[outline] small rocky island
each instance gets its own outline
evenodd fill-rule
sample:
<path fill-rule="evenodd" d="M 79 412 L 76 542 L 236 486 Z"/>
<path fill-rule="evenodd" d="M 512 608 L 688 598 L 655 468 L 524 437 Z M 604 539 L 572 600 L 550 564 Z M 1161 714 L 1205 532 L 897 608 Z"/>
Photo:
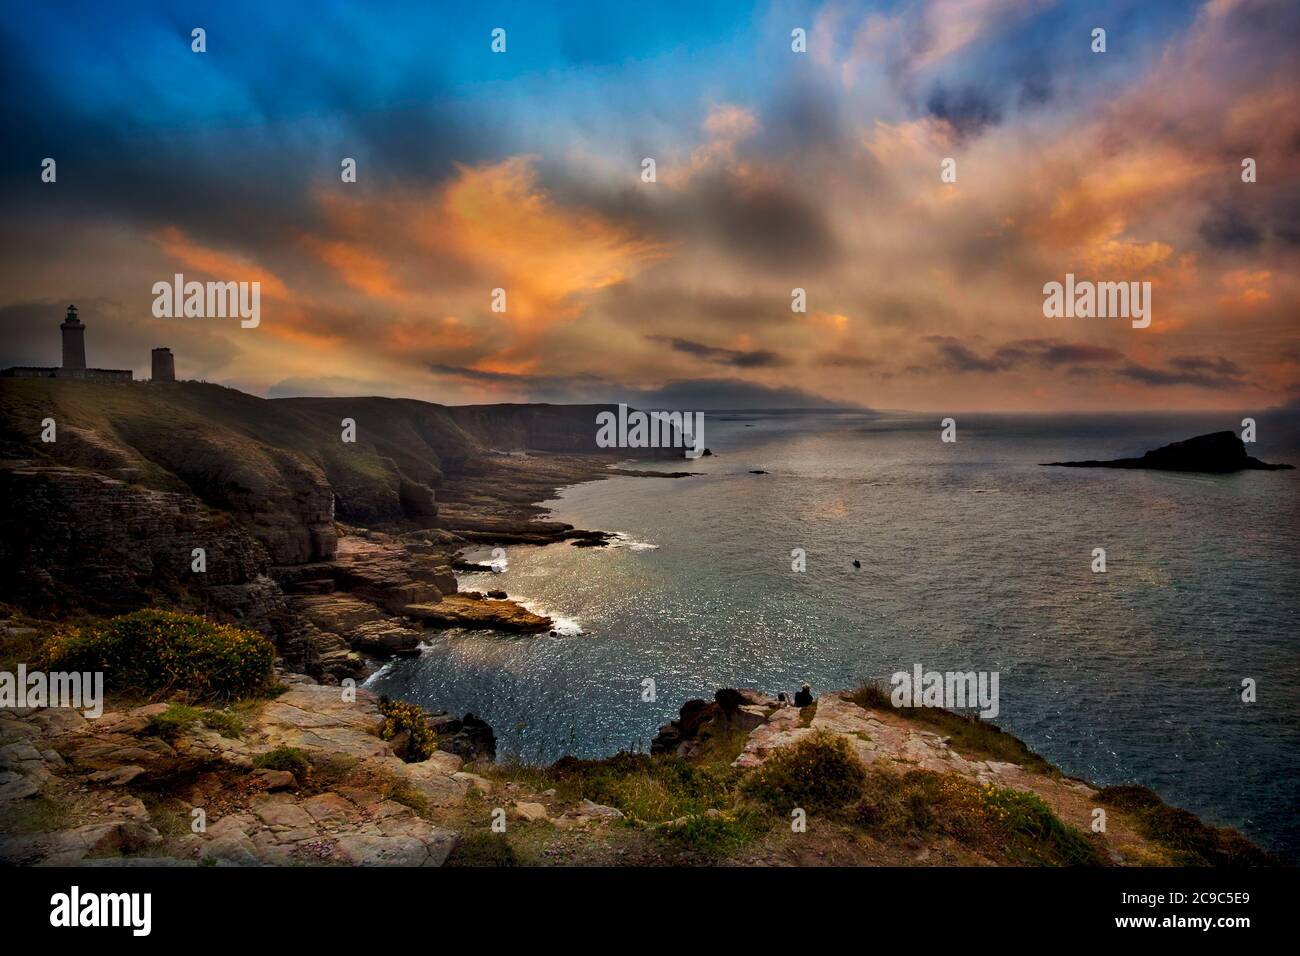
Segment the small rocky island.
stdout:
<path fill-rule="evenodd" d="M 1107 460 L 1088 460 L 1045 463 L 1045 466 L 1092 468 L 1115 468 L 1214 473 L 1229 473 L 1244 470 L 1287 470 L 1295 468 L 1289 464 L 1271 464 L 1247 455 L 1242 439 L 1232 431 L 1220 431 L 1169 444 L 1145 453 L 1142 457 Z"/>

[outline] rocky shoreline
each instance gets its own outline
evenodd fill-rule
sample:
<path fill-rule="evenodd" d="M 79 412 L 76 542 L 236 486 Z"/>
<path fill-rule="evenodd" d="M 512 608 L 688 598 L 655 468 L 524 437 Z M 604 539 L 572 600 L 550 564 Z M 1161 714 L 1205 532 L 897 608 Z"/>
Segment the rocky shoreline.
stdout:
<path fill-rule="evenodd" d="M 0 492 L 11 505 L 0 518 L 0 574 L 11 583 L 2 599 L 17 608 L 56 619 L 124 611 L 151 605 L 195 612 L 252 628 L 274 640 L 285 668 L 327 682 L 362 677 L 376 660 L 415 652 L 425 627 L 490 629 L 513 633 L 547 633 L 554 623 L 501 594 L 459 593 L 455 573 L 467 548 L 568 543 L 583 547 L 603 547 L 611 535 L 544 519 L 540 503 L 567 485 L 617 475 L 681 477 L 691 473 L 626 470 L 594 445 L 595 407 L 527 406 L 444 407 L 398 400 L 261 400 L 232 390 L 190 382 L 158 389 L 141 382 L 126 387 L 80 382 L 4 380 L 0 386 Z M 367 444 L 342 445 L 335 424 L 343 413 L 360 415 Z M 58 441 L 44 444 L 30 425 L 51 416 L 59 425 Z M 203 569 L 194 571 L 195 548 L 203 551 Z"/>
<path fill-rule="evenodd" d="M 1270 859 L 1234 832 L 1206 826 L 1138 788 L 1102 790 L 1068 778 L 998 729 L 951 715 L 903 714 L 867 691 L 823 694 L 813 707 L 797 709 L 756 690 L 721 690 L 712 701 L 689 701 L 644 754 L 620 754 L 602 761 L 562 760 L 550 768 L 497 763 L 492 729 L 472 715 L 421 715 L 433 752 L 419 753 L 409 729 L 392 733 L 380 699 L 355 685 L 381 661 L 418 652 L 426 628 L 472 628 L 540 635 L 554 623 L 500 592 L 461 592 L 455 572 L 486 569 L 464 557 L 468 549 L 521 545 L 605 546 L 611 535 L 545 520 L 539 504 L 565 485 L 621 474 L 678 478 L 690 472 L 620 470 L 589 446 L 591 410 L 537 406 L 454 409 L 377 399 L 264 401 L 211 385 L 117 387 L 78 382 L 0 381 L 0 492 L 10 506 L 0 517 L 0 573 L 10 585 L 0 617 L 0 647 L 6 660 L 31 659 L 58 629 L 140 607 L 174 608 L 258 632 L 275 644 L 278 689 L 218 706 L 187 699 L 135 699 L 110 686 L 107 712 L 95 720 L 63 707 L 0 711 L 0 861 L 21 864 L 276 865 L 733 864 L 1259 864 Z M 778 769 L 818 760 L 845 777 L 830 803 Z M 334 430 L 340 411 L 357 414 L 372 445 L 340 449 Z M 801 837 L 787 831 L 788 815 L 807 804 L 818 823 Z M 43 447 L 29 424 L 54 415 L 60 441 Z M 1111 809 L 1115 825 L 1101 835 L 1088 829 L 1098 807 Z M 1038 837 L 1007 829 L 1013 811 Z"/>
<path fill-rule="evenodd" d="M 754 689 L 720 690 L 713 701 L 689 701 L 655 739 L 652 755 L 623 754 L 601 761 L 562 760 L 549 769 L 496 763 L 490 729 L 471 717 L 434 716 L 440 747 L 424 760 L 401 759 L 401 742 L 383 737 L 381 702 L 363 689 L 351 696 L 301 675 L 282 674 L 283 692 L 239 708 L 237 720 L 168 722 L 174 705 L 155 703 L 111 709 L 93 721 L 69 709 L 31 709 L 0 715 L 0 862 L 21 865 L 493 865 L 730 863 L 744 865 L 968 865 L 1085 863 L 1091 865 L 1268 865 L 1275 862 L 1233 831 L 1209 827 L 1139 787 L 1100 788 L 1064 776 L 1009 735 L 946 711 L 918 717 L 895 710 L 870 691 L 826 693 L 802 710 Z M 775 816 L 763 821 L 763 791 L 749 785 L 792 757 L 801 774 L 831 774 L 817 755 L 836 751 L 859 779 L 854 803 L 837 812 L 808 791 L 790 803 L 809 806 L 809 830 L 787 829 L 790 807 L 778 796 Z M 900 828 L 881 806 L 882 795 L 918 818 Z M 1031 816 L 1004 834 L 1008 808 Z M 645 803 L 646 786 L 658 773 L 663 794 Z M 1110 814 L 1101 833 L 1095 827 L 1099 808 Z"/>

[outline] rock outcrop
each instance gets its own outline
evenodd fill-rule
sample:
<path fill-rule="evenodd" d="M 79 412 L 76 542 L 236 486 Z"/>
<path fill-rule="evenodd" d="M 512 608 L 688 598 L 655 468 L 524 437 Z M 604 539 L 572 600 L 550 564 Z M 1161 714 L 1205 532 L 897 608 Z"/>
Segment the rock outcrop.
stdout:
<path fill-rule="evenodd" d="M 532 634 L 550 630 L 551 621 L 510 600 L 458 594 L 453 567 L 466 545 L 550 544 L 567 540 L 583 546 L 603 546 L 610 536 L 538 518 L 537 504 L 565 484 L 605 476 L 611 457 L 594 446 L 596 407 L 522 406 L 446 408 L 421 402 L 370 398 L 265 400 L 213 385 L 185 382 L 165 389 L 65 381 L 3 379 L 0 388 L 0 558 L 7 599 L 37 614 L 116 613 L 154 604 L 198 612 L 253 628 L 273 639 L 286 667 L 331 681 L 363 674 L 367 656 L 414 654 L 426 628 L 473 627 Z M 345 417 L 356 422 L 358 441 L 342 442 L 338 423 Z M 39 423 L 53 419 L 57 440 L 41 442 Z M 196 549 L 203 551 L 203 570 L 194 569 Z M 384 531 L 344 524 L 384 525 Z"/>
<path fill-rule="evenodd" d="M 404 614 L 427 626 L 492 630 L 515 633 L 542 633 L 552 629 L 553 621 L 548 617 L 533 613 L 511 599 L 497 600 L 463 594 L 447 595 L 437 603 L 409 604 L 403 610 Z"/>
<path fill-rule="evenodd" d="M 652 754 L 671 753 L 686 757 L 693 756 L 710 736 L 740 729 L 750 731 L 764 723 L 778 702 L 759 691 L 729 688 L 716 690 L 713 702 L 700 699 L 688 700 L 680 709 L 678 718 L 660 727 L 650 746 Z"/>
<path fill-rule="evenodd" d="M 1235 432 L 1223 431 L 1199 436 L 1183 441 L 1173 443 L 1145 453 L 1142 457 L 1110 460 L 1089 460 L 1046 463 L 1046 466 L 1093 468 L 1145 469 L 1189 472 L 1228 473 L 1244 470 L 1287 470 L 1295 468 L 1289 464 L 1269 464 L 1247 455 L 1243 440 Z"/>
<path fill-rule="evenodd" d="M 318 864 L 440 866 L 459 842 L 459 832 L 423 817 L 409 802 L 432 808 L 459 807 L 472 790 L 491 790 L 491 783 L 463 769 L 464 758 L 441 750 L 425 762 L 406 764 L 377 733 L 382 721 L 374 695 L 359 690 L 354 701 L 333 688 L 298 680 L 281 696 L 264 704 L 238 739 L 201 727 L 186 728 L 168 740 L 152 733 L 151 720 L 168 708 L 164 703 L 104 714 L 91 722 L 69 709 L 25 711 L 0 718 L 0 808 L 42 793 L 92 822 L 54 830 L 0 834 L 0 863 L 74 864 L 95 857 L 148 854 L 157 862 L 211 862 L 240 865 Z M 285 770 L 253 770 L 258 756 L 284 749 L 349 768 L 343 781 L 322 792 Z M 205 829 L 169 832 L 139 798 L 144 793 L 166 794 L 204 812 Z M 449 740 L 483 739 L 485 725 L 468 714 L 463 722 L 443 717 Z"/>

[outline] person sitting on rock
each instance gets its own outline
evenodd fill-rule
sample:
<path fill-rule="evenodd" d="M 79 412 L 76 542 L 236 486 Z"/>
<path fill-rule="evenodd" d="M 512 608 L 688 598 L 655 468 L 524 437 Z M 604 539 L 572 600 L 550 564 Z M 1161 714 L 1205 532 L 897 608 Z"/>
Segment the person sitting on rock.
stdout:
<path fill-rule="evenodd" d="M 783 691 L 778 693 L 778 707 L 784 707 L 789 706 L 790 702 L 786 692 Z"/>
<path fill-rule="evenodd" d="M 811 705 L 815 699 L 811 693 L 810 684 L 804 683 L 801 688 L 795 695 L 794 700 L 795 706 L 802 708 Z"/>

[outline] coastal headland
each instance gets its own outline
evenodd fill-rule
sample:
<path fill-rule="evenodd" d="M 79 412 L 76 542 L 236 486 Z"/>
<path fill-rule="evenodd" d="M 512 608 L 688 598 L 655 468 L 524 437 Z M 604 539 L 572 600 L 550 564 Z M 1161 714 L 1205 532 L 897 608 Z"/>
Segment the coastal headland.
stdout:
<path fill-rule="evenodd" d="M 795 708 L 758 690 L 720 690 L 712 700 L 687 701 L 646 752 L 536 766 L 497 761 L 492 729 L 471 714 L 428 713 L 356 687 L 380 661 L 417 651 L 427 629 L 462 628 L 545 636 L 552 622 L 499 592 L 460 592 L 455 577 L 468 549 L 565 543 L 600 548 L 609 535 L 547 520 L 539 503 L 565 485 L 624 473 L 679 478 L 690 473 L 618 468 L 629 453 L 596 446 L 596 406 L 511 405 L 455 407 L 381 398 L 265 400 L 203 383 L 115 383 L 17 379 L 0 381 L 0 577 L 0 670 L 108 660 L 104 711 L 93 719 L 68 706 L 0 710 L 0 861 L 22 864 L 147 862 L 162 865 L 848 864 L 853 865 L 1265 865 L 1272 859 L 1233 831 L 1207 825 L 1141 787 L 1098 787 L 1066 777 L 1019 741 L 984 721 L 936 709 L 897 710 L 874 685 L 822 694 L 811 707 Z M 151 671 L 149 655 L 172 651 L 171 634 L 241 675 L 216 688 L 214 673 L 171 658 Z M 355 423 L 356 442 L 340 440 L 345 418 Z M 41 440 L 51 418 L 57 438 Z"/>

